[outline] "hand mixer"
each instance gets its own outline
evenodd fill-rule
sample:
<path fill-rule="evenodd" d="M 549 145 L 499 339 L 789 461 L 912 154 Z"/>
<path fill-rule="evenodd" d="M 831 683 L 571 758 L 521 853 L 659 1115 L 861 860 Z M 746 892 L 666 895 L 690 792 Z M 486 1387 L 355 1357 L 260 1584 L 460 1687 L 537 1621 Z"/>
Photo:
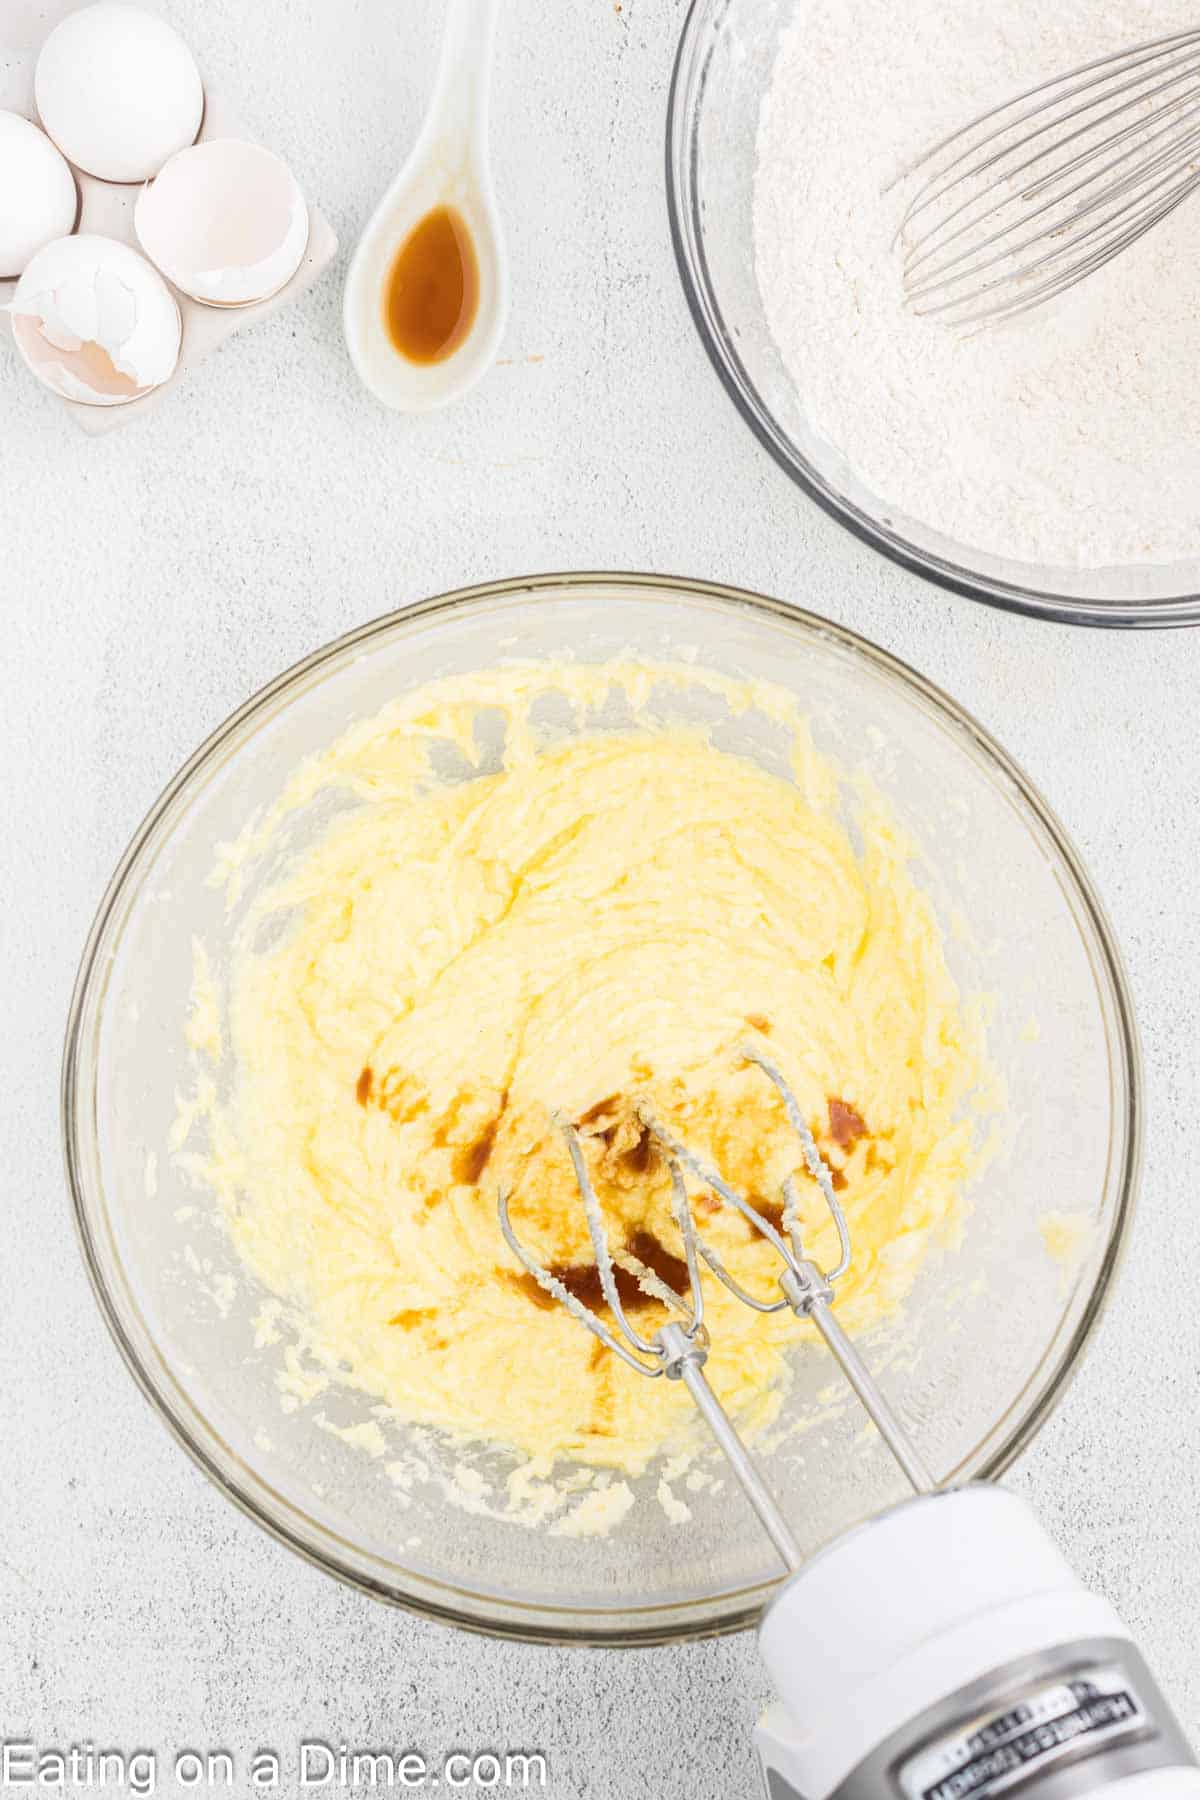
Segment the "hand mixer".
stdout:
<path fill-rule="evenodd" d="M 988 1800 L 1011 1791 L 1040 1800 L 1077 1800 L 1078 1796 L 1200 1797 L 1200 1769 L 1141 1656 L 1110 1603 L 1084 1589 L 1023 1501 L 984 1484 L 941 1491 L 833 1311 L 834 1289 L 851 1263 L 850 1235 L 831 1175 L 784 1074 L 760 1050 L 747 1046 L 740 1053 L 774 1085 L 837 1230 L 839 1262 L 826 1274 L 804 1253 L 795 1175 L 784 1180 L 780 1229 L 644 1108 L 638 1118 L 670 1170 L 672 1212 L 680 1235 L 688 1294 L 677 1293 L 639 1259 L 622 1251 L 621 1266 L 673 1315 L 649 1338 L 635 1328 L 621 1299 L 605 1223 L 577 1127 L 559 1120 L 582 1198 L 607 1320 L 589 1308 L 523 1246 L 512 1227 L 508 1194 L 498 1197 L 504 1239 L 530 1276 L 606 1347 L 644 1377 L 683 1381 L 789 1573 L 760 1627 L 760 1649 L 780 1695 L 756 1728 L 756 1748 L 768 1800 Z M 913 1497 L 841 1536 L 804 1565 L 795 1539 L 767 1483 L 703 1374 L 708 1348 L 701 1263 L 742 1303 L 764 1314 L 787 1308 L 814 1324 L 914 1490 Z M 772 1246 L 782 1265 L 777 1294 L 763 1299 L 741 1285 L 696 1227 L 686 1176 L 733 1209 Z"/>
<path fill-rule="evenodd" d="M 1200 187 L 1200 26 L 1089 62 L 991 109 L 938 143 L 915 166 L 927 176 L 911 200 L 897 236 L 904 253 L 903 278 L 907 300 L 914 311 L 953 324 L 1000 321 L 1048 301 L 1099 269 L 1173 212 Z"/>

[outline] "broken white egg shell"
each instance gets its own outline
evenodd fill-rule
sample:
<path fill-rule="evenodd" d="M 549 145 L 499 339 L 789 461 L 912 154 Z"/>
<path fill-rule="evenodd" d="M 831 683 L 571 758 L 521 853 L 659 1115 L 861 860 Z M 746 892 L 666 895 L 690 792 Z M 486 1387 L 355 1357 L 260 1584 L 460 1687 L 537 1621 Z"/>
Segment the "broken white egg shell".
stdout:
<path fill-rule="evenodd" d="M 34 81 L 37 110 L 44 128 L 69 160 L 89 174 L 110 182 L 133 183 L 153 177 L 173 153 L 196 139 L 205 105 L 201 78 L 189 47 L 165 19 L 121 0 L 100 0 L 68 15 L 49 33 L 38 57 Z"/>
<path fill-rule="evenodd" d="M 27 265 L 8 308 L 18 349 L 33 374 L 62 398 L 93 405 L 120 405 L 140 397 L 168 379 L 177 365 L 183 327 L 177 301 L 158 272 L 134 248 L 110 238 L 84 234 L 56 240 L 39 251 Z"/>
<path fill-rule="evenodd" d="M 234 139 L 213 139 L 175 154 L 138 197 L 134 217 L 136 236 L 149 257 L 184 294 L 210 305 L 239 306 L 267 299 L 290 281 L 304 257 L 310 231 L 306 201 L 287 164 L 264 147 Z"/>
<path fill-rule="evenodd" d="M 5 198 L 0 210 L 0 278 L 18 277 L 34 254 L 48 242 L 71 233 L 79 210 L 79 197 L 73 174 L 63 156 L 43 131 L 16 113 L 0 110 L 0 192 Z"/>

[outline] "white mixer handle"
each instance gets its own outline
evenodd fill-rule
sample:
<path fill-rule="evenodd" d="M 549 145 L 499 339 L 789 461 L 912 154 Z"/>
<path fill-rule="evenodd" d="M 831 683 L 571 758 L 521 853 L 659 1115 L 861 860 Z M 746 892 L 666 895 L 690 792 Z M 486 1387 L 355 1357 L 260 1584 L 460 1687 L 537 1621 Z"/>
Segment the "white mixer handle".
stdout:
<path fill-rule="evenodd" d="M 1196 1800 L 1200 1793 L 1200 1768 L 1192 1767 L 1166 1767 L 1147 1771 L 1120 1781 L 1108 1783 L 1088 1791 L 1088 1800 L 1121 1800 Z"/>
<path fill-rule="evenodd" d="M 781 1591 L 762 1622 L 761 1648 L 780 1698 L 760 1722 L 756 1739 L 768 1800 L 1002 1800 L 1142 1800 L 1200 1800 L 1200 1769 L 1152 1675 L 1111 1604 L 1084 1589 L 1025 1503 L 999 1488 L 979 1486 L 914 1498 L 845 1535 L 812 1560 Z"/>

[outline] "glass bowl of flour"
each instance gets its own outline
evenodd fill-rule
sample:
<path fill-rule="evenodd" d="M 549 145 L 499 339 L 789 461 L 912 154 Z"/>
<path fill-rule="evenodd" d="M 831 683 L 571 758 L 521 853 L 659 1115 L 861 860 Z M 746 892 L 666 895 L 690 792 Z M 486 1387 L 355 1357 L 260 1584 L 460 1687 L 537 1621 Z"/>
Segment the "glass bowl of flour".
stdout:
<path fill-rule="evenodd" d="M 1200 203 L 1185 207 L 1088 282 L 1005 326 L 968 335 L 905 312 L 895 234 L 911 189 L 904 171 L 935 141 L 1016 92 L 1092 58 L 1194 23 L 1186 0 L 1067 0 L 1050 10 L 1025 0 L 997 9 L 983 0 L 912 0 L 901 23 L 885 0 L 694 0 L 681 40 L 669 106 L 667 157 L 672 230 L 682 278 L 700 334 L 738 409 L 792 479 L 851 530 L 906 567 L 971 598 L 1064 621 L 1118 625 L 1185 624 L 1200 621 L 1200 417 L 1193 372 L 1200 367 Z"/>

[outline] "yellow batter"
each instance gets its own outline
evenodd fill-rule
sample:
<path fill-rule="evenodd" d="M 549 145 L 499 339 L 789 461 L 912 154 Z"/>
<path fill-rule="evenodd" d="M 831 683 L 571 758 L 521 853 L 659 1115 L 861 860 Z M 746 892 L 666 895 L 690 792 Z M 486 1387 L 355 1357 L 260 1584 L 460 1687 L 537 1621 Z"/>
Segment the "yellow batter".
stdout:
<path fill-rule="evenodd" d="M 859 1328 L 893 1312 L 910 1285 L 927 1241 L 957 1218 L 972 1147 L 963 1112 L 977 1069 L 931 907 L 908 873 L 906 849 L 877 807 L 859 817 L 857 852 L 843 823 L 835 774 L 812 750 L 789 695 L 703 677 L 726 709 L 757 708 L 793 732 L 792 778 L 768 772 L 681 725 L 589 731 L 586 710 L 622 693 L 633 717 L 655 682 L 646 669 L 501 671 L 439 683 L 358 727 L 296 777 L 271 816 L 228 856 L 231 892 L 295 810 L 330 788 L 356 800 L 250 911 L 226 1017 L 204 1034 L 231 1050 L 237 1077 L 207 1164 L 243 1258 L 271 1290 L 300 1306 L 323 1353 L 397 1414 L 549 1460 L 559 1456 L 636 1473 L 692 1424 L 685 1392 L 630 1373 L 521 1273 L 500 1237 L 495 1201 L 503 1184 L 522 1239 L 586 1296 L 592 1251 L 555 1112 L 579 1123 L 613 1239 L 670 1275 L 679 1249 L 664 1172 L 637 1119 L 640 1102 L 770 1211 L 801 1156 L 773 1087 L 739 1053 L 750 1042 L 765 1048 L 790 1079 L 840 1185 L 855 1244 L 840 1316 Z M 712 1382 L 746 1429 L 774 1416 L 798 1327 L 791 1315 L 756 1316 L 708 1280 Z M 775 1259 L 740 1220 L 700 1193 L 697 1216 L 740 1280 L 768 1292 Z M 801 1176 L 809 1245 L 818 1260 L 834 1258 L 834 1237 L 815 1184 Z M 585 729 L 573 735 L 540 733 L 530 716 L 549 686 Z M 506 728 L 504 757 L 479 775 L 479 719 Z M 647 1334 L 665 1315 L 627 1283 Z"/>

